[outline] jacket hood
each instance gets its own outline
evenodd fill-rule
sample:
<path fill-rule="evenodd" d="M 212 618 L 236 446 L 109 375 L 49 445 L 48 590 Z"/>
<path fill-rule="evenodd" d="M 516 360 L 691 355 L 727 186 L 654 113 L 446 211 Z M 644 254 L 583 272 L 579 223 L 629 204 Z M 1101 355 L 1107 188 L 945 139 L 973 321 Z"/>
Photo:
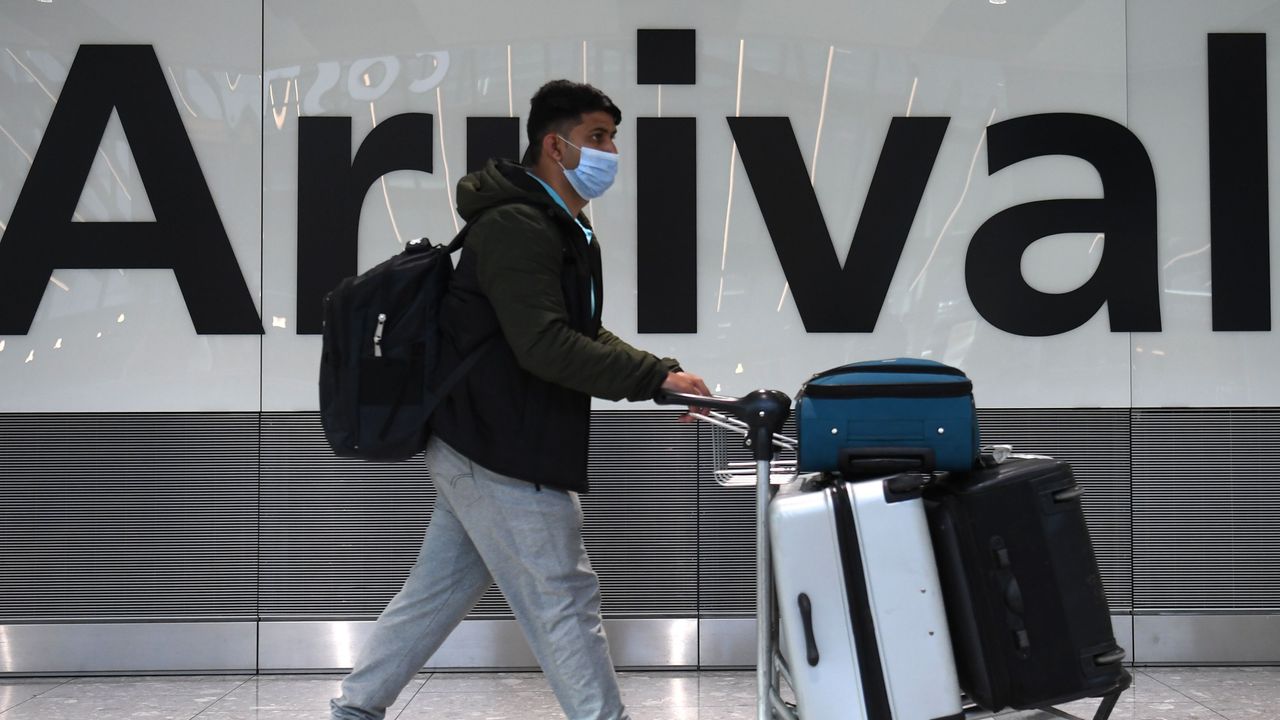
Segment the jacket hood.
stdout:
<path fill-rule="evenodd" d="M 505 160 L 490 160 L 483 169 L 465 176 L 457 184 L 457 209 L 463 220 L 469 221 L 487 208 L 517 199 L 554 208 L 559 207 L 538 183 L 528 175 L 524 166 Z"/>

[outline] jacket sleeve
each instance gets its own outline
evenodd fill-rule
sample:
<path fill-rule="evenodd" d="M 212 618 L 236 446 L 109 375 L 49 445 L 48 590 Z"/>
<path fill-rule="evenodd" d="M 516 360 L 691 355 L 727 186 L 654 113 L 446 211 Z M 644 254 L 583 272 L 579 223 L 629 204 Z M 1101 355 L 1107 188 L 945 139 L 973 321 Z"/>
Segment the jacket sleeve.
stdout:
<path fill-rule="evenodd" d="M 493 211 L 470 231 L 466 246 L 475 254 L 478 283 L 494 310 L 502 332 L 521 367 L 538 378 L 597 397 L 612 400 L 645 400 L 654 396 L 666 376 L 669 364 L 649 353 L 636 349 L 604 330 L 597 341 L 571 328 L 562 293 L 562 239 L 536 212 L 520 206 Z"/>
<path fill-rule="evenodd" d="M 605 328 L 601 326 L 597 338 L 597 342 L 611 347 L 615 347 L 634 352 L 641 352 Z M 667 372 L 681 372 L 682 368 L 678 360 L 668 357 L 659 358 Z M 652 396 L 658 392 L 656 387 L 651 393 L 641 400 Z"/>

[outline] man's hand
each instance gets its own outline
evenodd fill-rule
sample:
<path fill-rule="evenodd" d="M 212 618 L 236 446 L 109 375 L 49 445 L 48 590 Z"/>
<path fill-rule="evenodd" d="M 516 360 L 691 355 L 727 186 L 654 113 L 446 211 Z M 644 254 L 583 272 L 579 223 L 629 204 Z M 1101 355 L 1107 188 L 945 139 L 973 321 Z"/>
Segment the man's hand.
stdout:
<path fill-rule="evenodd" d="M 701 377 L 684 372 L 670 372 L 661 386 L 663 390 L 677 393 L 710 396 L 710 391 Z M 689 408 L 689 412 L 679 418 L 680 422 L 688 423 L 693 421 L 692 413 L 706 414 L 707 409 L 694 406 Z"/>

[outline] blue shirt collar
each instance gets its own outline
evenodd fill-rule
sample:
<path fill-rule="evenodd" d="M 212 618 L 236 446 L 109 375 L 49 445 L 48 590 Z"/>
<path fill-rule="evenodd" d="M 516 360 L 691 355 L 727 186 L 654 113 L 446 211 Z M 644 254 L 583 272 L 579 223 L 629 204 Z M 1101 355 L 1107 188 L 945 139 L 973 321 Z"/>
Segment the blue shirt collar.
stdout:
<path fill-rule="evenodd" d="M 570 215 L 583 231 L 588 243 L 592 242 L 593 236 L 593 231 L 581 223 L 577 218 L 573 216 L 566 204 L 558 193 L 546 182 L 536 175 L 526 170 L 526 174 L 538 182 L 547 192 L 556 203 Z"/>

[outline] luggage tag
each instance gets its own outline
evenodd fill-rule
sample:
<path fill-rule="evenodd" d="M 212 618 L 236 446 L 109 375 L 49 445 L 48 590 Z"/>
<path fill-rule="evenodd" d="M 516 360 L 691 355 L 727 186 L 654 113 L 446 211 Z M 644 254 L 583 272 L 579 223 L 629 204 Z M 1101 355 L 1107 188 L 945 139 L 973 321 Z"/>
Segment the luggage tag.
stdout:
<path fill-rule="evenodd" d="M 997 445 L 982 446 L 980 449 L 979 461 L 982 467 L 987 468 L 996 466 L 1002 464 L 1012 457 L 1019 457 L 1014 455 L 1012 445 L 1003 444 Z"/>

